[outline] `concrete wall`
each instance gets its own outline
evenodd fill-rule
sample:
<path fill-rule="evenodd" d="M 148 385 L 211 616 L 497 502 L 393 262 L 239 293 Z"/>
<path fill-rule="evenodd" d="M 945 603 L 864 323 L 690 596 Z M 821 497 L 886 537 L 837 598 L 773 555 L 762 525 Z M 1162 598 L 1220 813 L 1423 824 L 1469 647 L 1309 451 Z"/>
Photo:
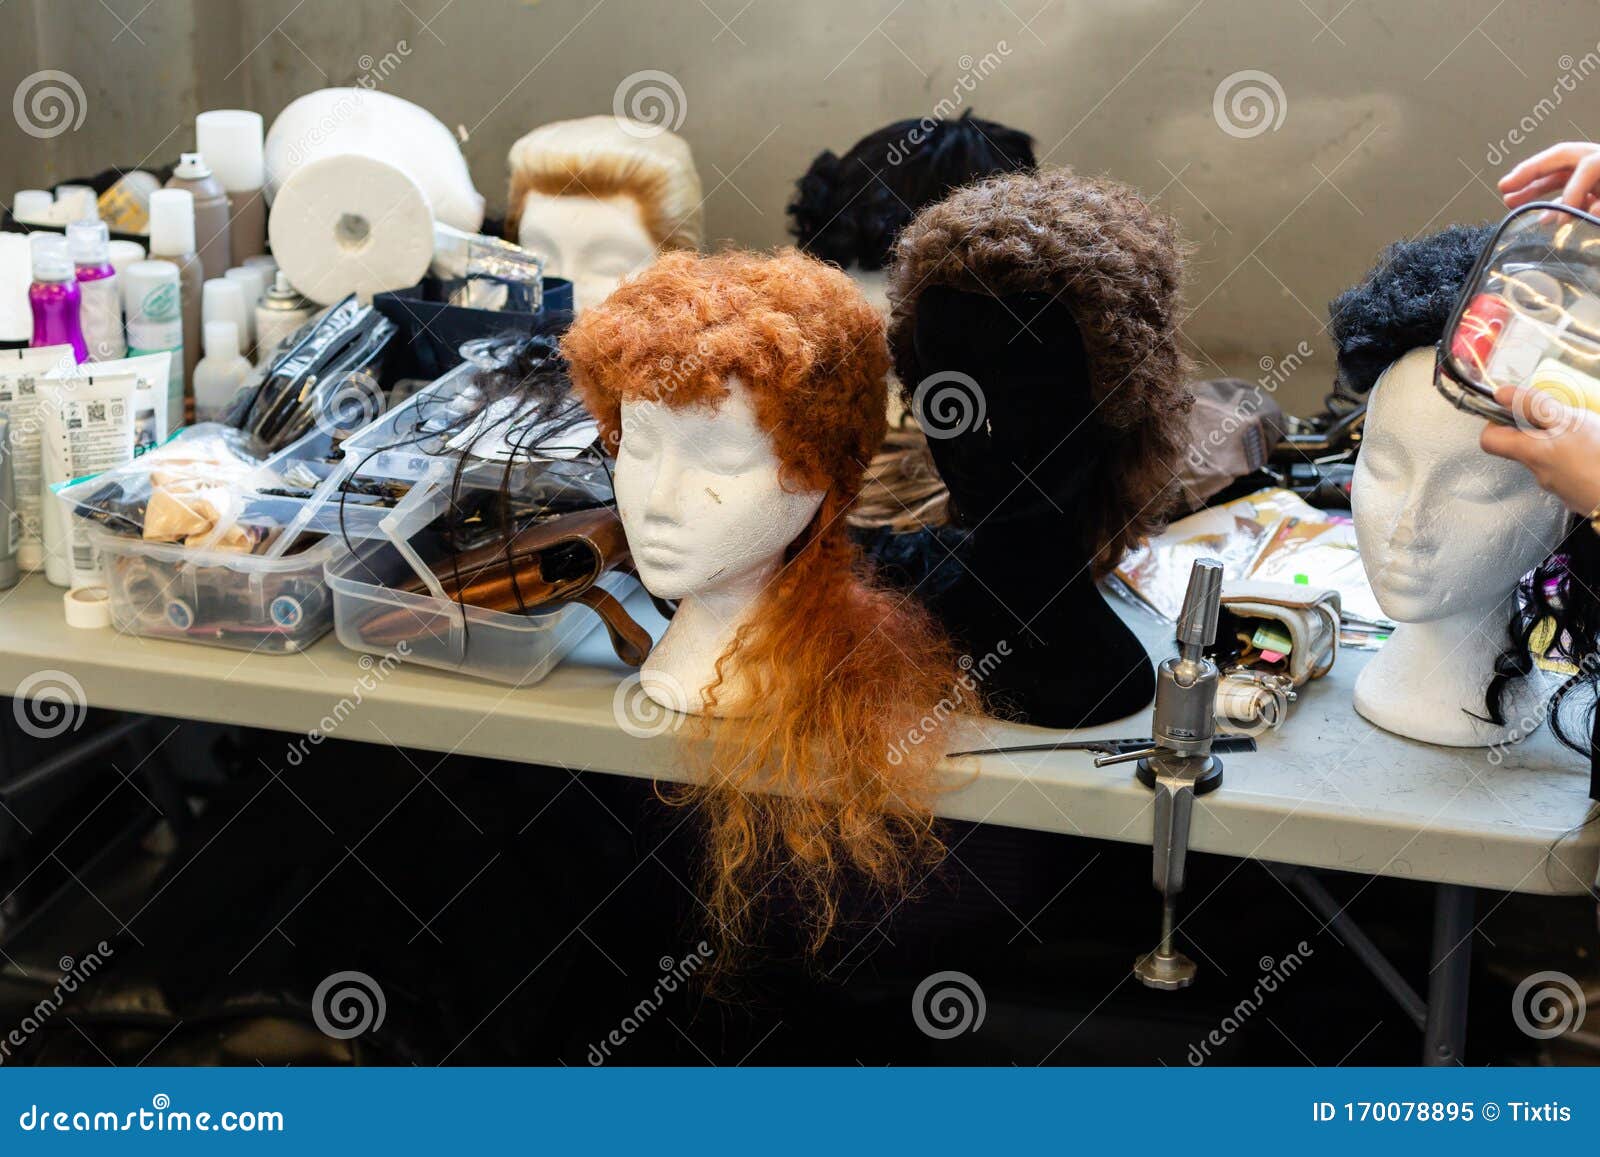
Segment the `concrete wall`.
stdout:
<path fill-rule="evenodd" d="M 504 200 L 506 149 L 525 130 L 546 120 L 609 111 L 620 83 L 642 69 L 667 72 L 682 89 L 680 132 L 693 144 L 706 186 L 708 234 L 753 246 L 783 241 L 789 185 L 821 147 L 842 151 L 867 130 L 894 118 L 925 115 L 947 96 L 1034 134 L 1042 158 L 1134 182 L 1176 213 L 1195 246 L 1189 272 L 1187 342 L 1201 369 L 1262 377 L 1261 359 L 1297 364 L 1302 341 L 1311 352 L 1279 393 L 1290 410 L 1313 407 L 1330 380 L 1324 306 L 1393 239 L 1452 222 L 1498 215 L 1491 184 L 1511 156 L 1600 127 L 1600 11 L 1591 0 L 1450 0 L 1427 4 L 1390 0 L 652 0 L 46 0 L 12 0 L 0 9 L 0 75 L 6 92 L 40 68 L 69 72 L 83 88 L 83 125 L 44 140 L 0 123 L 0 191 L 146 157 L 170 160 L 191 142 L 195 111 L 243 102 L 270 117 L 301 92 L 354 80 L 394 52 L 383 86 L 463 128 L 475 179 L 494 205 Z M 1267 95 L 1269 123 L 1251 123 L 1249 100 L 1231 123 L 1223 81 L 1247 69 L 1271 77 L 1234 80 Z"/>

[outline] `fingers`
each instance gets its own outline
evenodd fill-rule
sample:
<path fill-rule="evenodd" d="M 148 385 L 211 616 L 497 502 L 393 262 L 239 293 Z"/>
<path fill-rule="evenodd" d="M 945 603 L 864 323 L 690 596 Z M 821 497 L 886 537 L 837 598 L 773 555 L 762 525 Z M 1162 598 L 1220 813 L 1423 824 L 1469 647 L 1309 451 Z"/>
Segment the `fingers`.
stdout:
<path fill-rule="evenodd" d="M 1522 161 L 1500 179 L 1498 185 L 1501 192 L 1505 193 L 1519 189 L 1533 181 L 1559 171 L 1573 169 L 1583 160 L 1597 151 L 1597 146 L 1588 142 L 1563 142 L 1542 151 Z"/>
<path fill-rule="evenodd" d="M 1562 203 L 1581 209 L 1587 206 L 1593 193 L 1600 184 L 1600 152 L 1594 152 L 1577 164 L 1565 186 L 1560 199 Z"/>
<path fill-rule="evenodd" d="M 1555 190 L 1564 188 L 1572 173 L 1571 169 L 1561 169 L 1541 177 L 1520 187 L 1503 193 L 1503 200 L 1507 207 L 1513 209 L 1525 204 L 1542 199 Z"/>
<path fill-rule="evenodd" d="M 1480 436 L 1480 447 L 1490 454 L 1531 466 L 1536 453 L 1543 444 L 1540 440 L 1512 427 L 1503 426 L 1493 423 L 1487 423 Z"/>

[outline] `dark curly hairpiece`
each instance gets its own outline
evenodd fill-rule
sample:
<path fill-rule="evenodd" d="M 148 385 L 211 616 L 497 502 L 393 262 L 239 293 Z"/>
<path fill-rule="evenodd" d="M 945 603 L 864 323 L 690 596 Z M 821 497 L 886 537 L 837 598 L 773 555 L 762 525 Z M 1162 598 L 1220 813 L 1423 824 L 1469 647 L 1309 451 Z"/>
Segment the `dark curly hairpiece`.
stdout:
<path fill-rule="evenodd" d="M 1174 220 L 1150 207 L 1135 189 L 1108 179 L 1079 177 L 1064 168 L 994 177 L 962 189 L 923 211 L 899 236 L 890 278 L 890 351 L 907 401 L 932 368 L 921 365 L 914 344 L 919 295 L 933 285 L 997 296 L 1038 292 L 1065 306 L 1078 325 L 1090 366 L 1093 419 L 1107 445 L 1105 469 L 1096 471 L 1078 513 L 1083 545 L 1099 576 L 1113 568 L 1128 548 L 1159 528 L 1178 489 L 1173 465 L 1180 452 L 1192 396 L 1184 385 L 1187 366 L 1179 344 L 1180 288 L 1184 250 Z"/>
<path fill-rule="evenodd" d="M 828 150 L 819 154 L 796 184 L 796 192 L 788 208 L 792 233 L 802 251 L 848 268 L 853 262 L 866 271 L 882 268 L 897 234 L 918 210 L 957 187 L 994 174 L 1035 168 L 1031 135 L 975 116 L 968 109 L 956 120 L 907 119 L 883 127 L 866 136 L 841 157 Z"/>
<path fill-rule="evenodd" d="M 1493 225 L 1454 225 L 1432 235 L 1393 243 L 1382 252 L 1377 264 L 1358 285 L 1338 295 L 1330 304 L 1329 333 L 1336 346 L 1338 383 L 1353 394 L 1366 395 L 1386 368 L 1411 349 L 1437 344 L 1469 272 L 1495 229 Z"/>

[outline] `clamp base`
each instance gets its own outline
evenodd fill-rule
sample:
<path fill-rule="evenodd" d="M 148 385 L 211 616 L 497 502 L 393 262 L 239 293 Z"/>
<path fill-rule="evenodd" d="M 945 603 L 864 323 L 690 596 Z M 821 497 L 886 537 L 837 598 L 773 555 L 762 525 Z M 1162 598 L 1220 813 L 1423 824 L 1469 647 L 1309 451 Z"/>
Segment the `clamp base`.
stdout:
<path fill-rule="evenodd" d="M 1193 961 L 1179 951 L 1157 948 L 1137 959 L 1133 967 L 1134 974 L 1145 987 L 1167 991 L 1185 989 L 1193 983 L 1197 970 Z"/>
<path fill-rule="evenodd" d="M 1214 756 L 1209 756 L 1210 766 L 1193 780 L 1192 790 L 1195 796 L 1207 795 L 1222 785 L 1223 777 L 1223 762 Z M 1136 776 L 1139 782 L 1153 791 L 1156 785 L 1157 773 L 1148 759 L 1140 759 L 1136 765 Z"/>

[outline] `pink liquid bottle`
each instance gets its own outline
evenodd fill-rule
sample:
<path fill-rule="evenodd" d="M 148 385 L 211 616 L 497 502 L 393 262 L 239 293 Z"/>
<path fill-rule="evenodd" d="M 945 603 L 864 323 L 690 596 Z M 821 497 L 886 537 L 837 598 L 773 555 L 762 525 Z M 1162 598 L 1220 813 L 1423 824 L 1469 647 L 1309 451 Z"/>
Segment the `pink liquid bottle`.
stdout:
<path fill-rule="evenodd" d="M 83 335 L 80 316 L 81 294 L 67 239 L 59 233 L 37 232 L 30 237 L 31 254 L 34 280 L 29 289 L 29 298 L 33 321 L 32 347 L 71 344 L 78 364 L 88 360 L 89 352 Z"/>

